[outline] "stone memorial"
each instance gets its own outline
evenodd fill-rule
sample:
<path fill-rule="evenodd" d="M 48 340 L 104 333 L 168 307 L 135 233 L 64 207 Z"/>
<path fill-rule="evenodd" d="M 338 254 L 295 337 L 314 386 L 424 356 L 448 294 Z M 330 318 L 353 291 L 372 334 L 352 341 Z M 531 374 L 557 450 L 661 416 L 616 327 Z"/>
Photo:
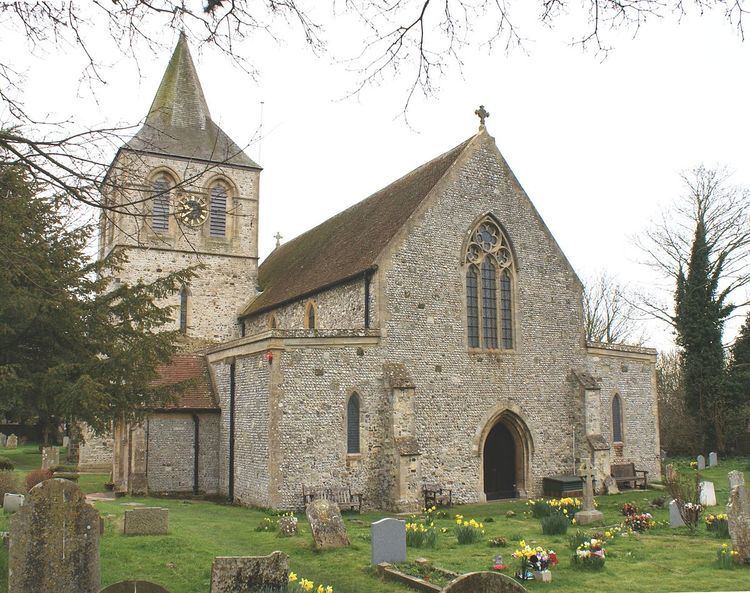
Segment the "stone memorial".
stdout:
<path fill-rule="evenodd" d="M 730 491 L 735 487 L 741 485 L 745 485 L 745 480 L 743 472 L 738 470 L 733 470 L 728 473 L 729 483 L 729 487 Z"/>
<path fill-rule="evenodd" d="M 709 455 L 708 459 L 708 463 L 709 467 L 714 467 L 718 465 L 718 457 L 716 452 L 710 452 Z"/>
<path fill-rule="evenodd" d="M 62 445 L 63 448 L 68 448 L 70 444 L 70 437 L 66 435 L 67 436 L 63 436 Z"/>
<path fill-rule="evenodd" d="M 605 490 L 607 494 L 619 494 L 620 492 L 619 488 L 615 479 L 611 476 L 606 476 L 604 480 L 604 484 Z"/>
<path fill-rule="evenodd" d="M 405 521 L 391 518 L 385 518 L 371 524 L 371 543 L 372 547 L 371 558 L 371 563 L 374 567 L 383 562 L 396 564 L 406 562 L 406 525 Z"/>
<path fill-rule="evenodd" d="M 350 542 L 339 508 L 335 503 L 323 498 L 317 498 L 307 505 L 306 513 L 310 526 L 314 543 L 316 548 L 331 548 L 349 546 Z"/>
<path fill-rule="evenodd" d="M 596 510 L 593 491 L 593 481 L 595 477 L 595 468 L 586 460 L 580 465 L 579 474 L 583 481 L 583 500 L 582 509 L 575 514 L 576 523 L 580 525 L 587 525 L 593 523 L 602 521 L 604 517 L 601 511 Z"/>
<path fill-rule="evenodd" d="M 169 528 L 169 512 L 167 508 L 153 507 L 139 507 L 124 511 L 124 535 L 164 535 L 168 534 Z"/>
<path fill-rule="evenodd" d="M 729 531 L 733 549 L 737 551 L 742 562 L 746 563 L 750 563 L 750 497 L 747 488 L 743 483 L 731 489 L 726 510 L 728 522 Z"/>
<path fill-rule="evenodd" d="M 31 489 L 22 508 L 10 520 L 10 531 L 8 593 L 97 593 L 100 588 L 99 513 L 86 500 L 78 486 L 72 482 L 60 479 L 49 479 Z"/>
<path fill-rule="evenodd" d="M 677 477 L 677 473 L 675 468 L 673 464 L 667 464 L 665 471 L 665 480 L 668 482 L 674 481 Z"/>
<path fill-rule="evenodd" d="M 15 434 L 10 434 L 7 439 L 5 447 L 9 449 L 16 449 L 18 445 L 18 439 Z"/>
<path fill-rule="evenodd" d="M 25 500 L 25 496 L 20 494 L 5 493 L 3 501 L 3 508 L 6 513 L 14 513 L 18 511 L 23 505 Z"/>
<path fill-rule="evenodd" d="M 59 447 L 42 447 L 42 462 L 41 469 L 52 469 L 60 465 L 59 451 Z"/>
<path fill-rule="evenodd" d="M 699 471 L 704 470 L 706 466 L 705 457 L 702 455 L 698 455 L 697 460 L 697 468 Z"/>
<path fill-rule="evenodd" d="M 121 581 L 121 582 L 113 584 L 101 590 L 100 593 L 169 593 L 169 591 L 160 585 L 145 581 Z"/>
<path fill-rule="evenodd" d="M 476 572 L 463 575 L 455 579 L 443 588 L 442 593 L 527 593 L 527 589 L 509 576 L 494 572 Z"/>
<path fill-rule="evenodd" d="M 671 500 L 668 505 L 669 509 L 669 516 L 670 528 L 676 528 L 686 526 L 681 516 L 678 504 L 676 500 Z"/>
<path fill-rule="evenodd" d="M 707 481 L 702 481 L 700 484 L 700 504 L 705 507 L 712 506 L 716 506 L 717 503 L 716 498 L 715 490 L 713 482 Z"/>
<path fill-rule="evenodd" d="M 285 553 L 277 551 L 267 556 L 249 557 L 215 557 L 212 565 L 211 584 L 210 593 L 251 593 L 261 588 L 280 589 L 287 586 L 289 573 L 288 566 L 288 557 Z"/>
<path fill-rule="evenodd" d="M 9 438 L 4 433 L 0 433 L 0 447 L 5 447 L 7 442 L 7 438 Z"/>

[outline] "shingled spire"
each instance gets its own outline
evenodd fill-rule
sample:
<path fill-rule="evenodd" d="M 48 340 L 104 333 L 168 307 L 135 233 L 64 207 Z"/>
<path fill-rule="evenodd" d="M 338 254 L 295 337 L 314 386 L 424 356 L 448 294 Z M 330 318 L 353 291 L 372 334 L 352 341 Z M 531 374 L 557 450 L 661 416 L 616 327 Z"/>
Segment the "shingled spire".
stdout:
<path fill-rule="evenodd" d="M 213 122 L 189 48 L 186 35 L 182 32 L 165 71 L 143 126 L 125 147 L 136 151 L 255 168 L 260 168 Z"/>

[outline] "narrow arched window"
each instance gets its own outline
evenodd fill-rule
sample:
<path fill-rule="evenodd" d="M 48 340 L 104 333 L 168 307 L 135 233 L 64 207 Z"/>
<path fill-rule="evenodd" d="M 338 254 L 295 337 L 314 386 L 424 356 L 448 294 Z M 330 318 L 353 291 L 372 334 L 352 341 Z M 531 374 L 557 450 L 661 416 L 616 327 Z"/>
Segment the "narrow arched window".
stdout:
<path fill-rule="evenodd" d="M 277 327 L 277 320 L 276 315 L 272 314 L 269 319 L 268 324 L 269 328 L 272 329 L 276 329 Z"/>
<path fill-rule="evenodd" d="M 183 286 L 180 292 L 180 299 L 179 322 L 179 331 L 184 334 L 188 333 L 187 332 L 187 320 L 188 298 L 188 288 Z"/>
<path fill-rule="evenodd" d="M 616 393 L 612 401 L 612 419 L 613 441 L 623 443 L 622 409 L 622 405 L 620 396 Z"/>
<path fill-rule="evenodd" d="M 226 234 L 226 226 L 227 190 L 223 183 L 217 183 L 211 187 L 210 194 L 210 206 L 209 229 L 210 236 L 215 237 L 224 237 Z"/>
<path fill-rule="evenodd" d="M 356 454 L 360 453 L 360 400 L 357 393 L 353 393 L 349 398 L 347 405 L 347 454 Z"/>
<path fill-rule="evenodd" d="M 169 229 L 169 218 L 171 194 L 171 189 L 174 185 L 170 177 L 165 174 L 159 174 L 152 182 L 152 205 L 151 226 L 154 231 L 160 233 L 166 233 Z"/>
<path fill-rule="evenodd" d="M 316 307 L 315 303 L 312 301 L 307 304 L 306 308 L 305 317 L 305 325 L 306 329 L 317 329 Z"/>
<path fill-rule="evenodd" d="M 514 312 L 513 295 L 514 265 L 509 243 L 499 225 L 493 218 L 488 216 L 479 223 L 472 231 L 465 259 L 466 268 L 466 286 L 467 340 L 470 348 L 498 349 L 513 349 L 515 340 L 514 331 Z"/>

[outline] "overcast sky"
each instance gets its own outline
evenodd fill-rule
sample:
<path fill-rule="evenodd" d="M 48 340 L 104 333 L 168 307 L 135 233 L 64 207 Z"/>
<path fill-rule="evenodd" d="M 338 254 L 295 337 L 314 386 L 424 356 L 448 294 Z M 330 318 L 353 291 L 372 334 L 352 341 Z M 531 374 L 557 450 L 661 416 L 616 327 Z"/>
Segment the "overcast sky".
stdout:
<path fill-rule="evenodd" d="M 239 145 L 249 144 L 260 124 L 260 101 L 264 101 L 264 139 L 248 147 L 247 153 L 265 168 L 261 178 L 260 249 L 262 258 L 272 249 L 277 230 L 287 241 L 476 133 L 478 122 L 473 112 L 481 102 L 491 114 L 486 126 L 578 273 L 584 278 L 604 269 L 635 288 L 652 288 L 657 281 L 643 265 L 631 239 L 683 191 L 679 173 L 700 163 L 728 166 L 738 184 L 750 186 L 750 75 L 750 42 L 742 43 L 733 29 L 716 15 L 681 22 L 655 21 L 642 28 L 635 39 L 622 34 L 608 58 L 570 46 L 568 34 L 539 29 L 524 51 L 466 51 L 462 73 L 455 67 L 441 79 L 436 97 L 414 97 L 406 124 L 401 112 L 405 97 L 403 81 L 389 79 L 354 98 L 344 98 L 357 79 L 329 53 L 314 57 L 297 41 L 279 45 L 260 40 L 238 48 L 261 71 L 256 80 L 230 64 L 226 57 L 211 49 L 192 51 L 213 117 Z M 64 50 L 44 57 L 16 56 L 27 74 L 26 101 L 36 114 L 98 124 L 136 123 L 146 114 L 177 37 L 169 29 L 162 55 L 142 55 L 137 69 L 133 60 L 113 55 L 104 76 L 108 84 L 95 87 L 96 103 L 89 88 L 78 85 L 82 63 Z M 649 329 L 654 346 L 669 348 L 670 332 L 653 324 Z"/>

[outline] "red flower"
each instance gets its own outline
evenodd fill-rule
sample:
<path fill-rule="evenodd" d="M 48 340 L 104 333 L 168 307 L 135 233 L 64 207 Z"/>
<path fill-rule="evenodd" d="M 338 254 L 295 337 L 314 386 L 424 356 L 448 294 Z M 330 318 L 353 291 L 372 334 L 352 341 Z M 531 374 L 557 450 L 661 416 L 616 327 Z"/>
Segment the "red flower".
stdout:
<path fill-rule="evenodd" d="M 549 561 L 553 566 L 558 564 L 558 559 L 555 552 L 550 552 L 549 555 Z"/>

